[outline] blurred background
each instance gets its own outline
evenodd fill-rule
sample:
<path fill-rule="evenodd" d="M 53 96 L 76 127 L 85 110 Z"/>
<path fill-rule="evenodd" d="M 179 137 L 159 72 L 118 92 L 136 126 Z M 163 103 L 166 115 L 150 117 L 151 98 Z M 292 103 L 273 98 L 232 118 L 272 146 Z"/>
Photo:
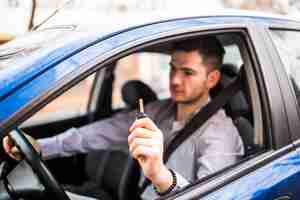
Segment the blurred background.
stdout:
<path fill-rule="evenodd" d="M 27 31 L 34 26 L 39 24 L 58 9 L 62 10 L 47 22 L 47 24 L 83 24 L 87 26 L 101 26 L 107 28 L 114 23 L 124 23 L 126 24 L 140 20 L 151 19 L 167 15 L 183 16 L 200 15 L 212 11 L 228 9 L 255 10 L 286 15 L 290 15 L 297 16 L 300 8 L 300 0 L 208 0 L 210 1 L 190 0 L 181 1 L 177 0 L 87 0 L 0 0 L 0 36 L 5 37 L 5 33 L 9 37 L 17 36 Z"/>

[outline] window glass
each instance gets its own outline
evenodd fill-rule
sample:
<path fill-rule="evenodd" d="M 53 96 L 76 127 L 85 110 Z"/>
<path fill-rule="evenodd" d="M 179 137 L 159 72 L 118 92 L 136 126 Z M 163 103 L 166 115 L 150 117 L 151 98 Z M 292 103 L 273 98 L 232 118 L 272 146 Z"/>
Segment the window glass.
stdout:
<path fill-rule="evenodd" d="M 273 30 L 271 30 L 272 36 L 274 43 L 278 50 L 280 56 L 283 62 L 285 68 L 292 83 L 298 102 L 299 104 L 300 96 L 300 45 L 299 47 L 300 39 L 300 32 L 298 31 Z"/>
<path fill-rule="evenodd" d="M 265 146 L 265 142 L 263 135 L 263 130 L 260 100 L 253 70 L 250 62 L 244 63 L 244 58 L 249 55 L 246 46 L 240 36 L 236 34 L 225 34 L 219 37 L 224 46 L 226 53 L 224 58 L 224 62 L 220 84 L 216 91 L 215 95 L 211 95 L 211 99 L 213 100 L 215 96 L 229 85 L 242 73 L 245 73 L 243 77 L 248 77 L 242 80 L 242 89 L 233 96 L 224 107 L 225 112 L 232 120 L 239 133 L 242 140 L 245 153 L 243 156 L 238 156 L 242 159 L 254 154 L 260 153 Z M 115 76 L 113 94 L 113 108 L 121 108 L 125 106 L 121 92 L 123 85 L 130 80 L 141 80 L 153 89 L 160 99 L 166 98 L 170 97 L 168 84 L 169 80 L 169 72 L 170 68 L 169 63 L 171 59 L 170 55 L 166 55 L 161 53 L 153 53 L 146 52 L 142 53 L 138 53 L 122 58 L 117 64 L 115 71 Z M 249 83 L 250 79 L 254 82 Z M 252 85 L 251 89 L 247 86 Z M 232 164 L 237 164 L 237 162 Z"/>
<path fill-rule="evenodd" d="M 126 82 L 130 80 L 140 80 L 151 88 L 156 94 L 159 99 L 166 98 L 170 96 L 168 87 L 169 77 L 169 67 L 170 57 L 169 55 L 154 53 L 138 53 L 125 57 L 118 61 L 117 66 L 115 72 L 115 77 L 113 95 L 113 108 L 120 108 L 125 106 L 121 93 L 121 89 Z"/>
<path fill-rule="evenodd" d="M 26 121 L 26 125 L 34 125 L 52 122 L 53 121 L 57 121 L 70 118 L 75 117 L 81 116 L 87 113 L 88 104 L 91 90 L 92 88 L 94 78 L 95 74 L 87 78 L 57 98 L 46 106 L 32 117 Z"/>

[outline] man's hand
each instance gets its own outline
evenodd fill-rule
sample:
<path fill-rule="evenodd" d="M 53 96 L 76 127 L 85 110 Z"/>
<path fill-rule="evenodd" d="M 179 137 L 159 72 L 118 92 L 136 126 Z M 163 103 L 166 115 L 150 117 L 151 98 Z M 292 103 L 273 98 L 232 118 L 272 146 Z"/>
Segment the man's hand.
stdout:
<path fill-rule="evenodd" d="M 166 167 L 163 162 L 163 135 L 161 131 L 157 127 L 151 119 L 147 118 L 143 118 L 135 121 L 129 129 L 130 134 L 128 138 L 129 150 L 133 157 L 133 158 L 137 159 L 142 169 L 144 174 L 152 183 L 155 187 L 161 191 L 167 190 L 172 183 L 172 175 Z"/>
<path fill-rule="evenodd" d="M 12 158 L 16 160 L 20 160 L 22 159 L 22 155 L 21 153 L 15 145 L 13 140 L 8 136 L 5 136 L 2 141 L 5 152 Z M 40 153 L 40 148 L 38 144 L 35 139 L 28 135 L 24 134 L 27 139 L 32 145 L 37 152 Z"/>

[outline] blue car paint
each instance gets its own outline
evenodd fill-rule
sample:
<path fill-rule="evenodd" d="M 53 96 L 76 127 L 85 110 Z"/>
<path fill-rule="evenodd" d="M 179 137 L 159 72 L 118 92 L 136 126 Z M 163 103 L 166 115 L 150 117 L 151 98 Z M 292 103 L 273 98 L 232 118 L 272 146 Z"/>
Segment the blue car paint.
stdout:
<path fill-rule="evenodd" d="M 30 57 L 22 59 L 15 63 L 12 63 L 12 66 L 9 66 L 1 71 L 0 76 L 0 99 L 5 97 L 8 93 L 12 91 L 16 88 L 21 85 L 25 82 L 42 73 L 48 69 L 49 67 L 53 66 L 62 61 L 75 52 L 86 46 L 91 41 L 90 37 L 89 39 L 83 39 L 75 41 L 65 46 L 46 53 L 41 50 L 41 56 L 37 59 L 35 55 L 33 55 L 34 60 Z"/>
<path fill-rule="evenodd" d="M 292 196 L 292 199 L 300 199 L 300 181 L 300 159 L 299 152 L 293 151 L 280 158 L 273 161 L 249 174 L 244 176 L 214 192 L 210 194 L 203 198 L 205 200 L 220 200 L 218 199 L 227 200 L 272 200 L 277 198 L 281 196 L 288 195 Z M 295 193 L 291 193 L 291 191 L 298 191 Z"/>

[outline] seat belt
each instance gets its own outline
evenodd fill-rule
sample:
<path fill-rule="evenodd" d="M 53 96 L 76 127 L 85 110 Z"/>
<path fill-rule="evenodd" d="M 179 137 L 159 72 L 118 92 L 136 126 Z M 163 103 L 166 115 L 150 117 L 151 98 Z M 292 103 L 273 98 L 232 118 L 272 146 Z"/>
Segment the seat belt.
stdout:
<path fill-rule="evenodd" d="M 198 129 L 209 119 L 220 109 L 224 106 L 225 106 L 229 99 L 233 96 L 241 89 L 241 85 L 240 78 L 238 77 L 218 95 L 210 102 L 199 111 L 181 130 L 177 132 L 175 137 L 166 144 L 165 143 L 166 146 L 164 156 L 164 163 L 166 163 L 171 155 L 178 147 L 181 144 L 185 141 Z"/>
<path fill-rule="evenodd" d="M 170 157 L 173 152 L 177 149 L 177 147 L 185 141 L 199 128 L 211 117 L 221 108 L 227 103 L 229 99 L 237 93 L 241 88 L 241 79 L 239 75 L 235 80 L 234 80 L 214 98 L 195 115 L 181 130 L 176 133 L 172 140 L 171 140 L 166 144 L 164 144 L 166 148 L 164 154 L 163 158 L 165 164 L 166 163 Z M 145 189 L 150 183 L 150 182 L 147 178 L 143 183 L 141 187 L 141 194 Z"/>

